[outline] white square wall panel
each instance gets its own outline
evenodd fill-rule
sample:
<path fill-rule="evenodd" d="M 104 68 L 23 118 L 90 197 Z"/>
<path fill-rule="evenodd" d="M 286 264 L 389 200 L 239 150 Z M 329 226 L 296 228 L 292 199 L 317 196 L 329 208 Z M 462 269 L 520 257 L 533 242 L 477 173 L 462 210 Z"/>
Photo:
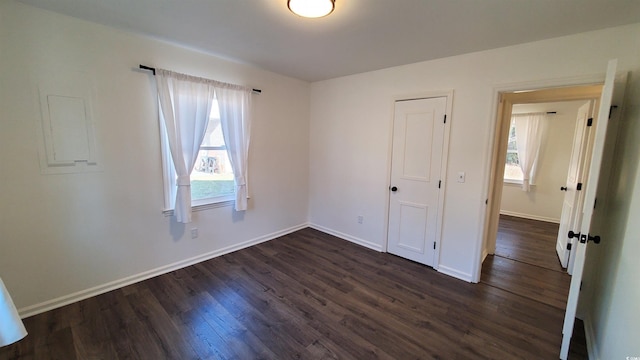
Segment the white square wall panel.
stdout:
<path fill-rule="evenodd" d="M 40 84 L 41 119 L 37 127 L 40 141 L 39 150 L 41 173 L 48 174 L 71 173 L 101 170 L 98 162 L 91 105 L 91 90 L 90 81 L 80 73 L 73 73 L 62 76 L 57 76 L 49 82 Z"/>

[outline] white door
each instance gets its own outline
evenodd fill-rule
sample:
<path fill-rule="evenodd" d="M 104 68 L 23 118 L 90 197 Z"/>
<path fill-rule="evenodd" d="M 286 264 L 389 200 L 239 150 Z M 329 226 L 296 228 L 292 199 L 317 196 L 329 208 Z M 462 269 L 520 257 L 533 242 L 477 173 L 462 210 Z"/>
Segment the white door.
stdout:
<path fill-rule="evenodd" d="M 569 238 L 568 235 L 569 230 L 573 230 L 578 213 L 577 209 L 581 210 L 580 201 L 584 198 L 579 196 L 581 193 L 578 189 L 578 184 L 582 182 L 585 155 L 587 154 L 588 137 L 589 133 L 588 119 L 592 117 L 592 102 L 588 101 L 578 109 L 577 120 L 573 140 L 573 144 L 566 182 L 566 184 L 559 189 L 565 191 L 559 229 L 556 246 L 556 251 L 563 268 L 567 268 L 569 262 L 570 252 L 568 248 L 568 243 L 573 248 L 576 242 L 575 238 Z"/>
<path fill-rule="evenodd" d="M 398 101 L 395 105 L 391 175 L 389 213 L 388 242 L 387 250 L 391 253 L 426 265 L 433 266 L 437 240 L 441 183 L 441 174 L 445 129 L 446 97 Z"/>
<path fill-rule="evenodd" d="M 616 74 L 617 60 L 611 60 L 608 65 L 606 78 L 602 94 L 597 118 L 595 122 L 595 134 L 588 174 L 583 190 L 584 196 L 580 229 L 580 237 L 575 247 L 575 262 L 573 270 L 564 321 L 562 345 L 560 355 L 560 359 L 567 359 L 570 342 L 572 336 L 584 266 L 586 248 L 590 237 L 595 235 L 589 233 L 591 224 L 596 192 L 601 165 L 610 109 L 611 106 Z"/>

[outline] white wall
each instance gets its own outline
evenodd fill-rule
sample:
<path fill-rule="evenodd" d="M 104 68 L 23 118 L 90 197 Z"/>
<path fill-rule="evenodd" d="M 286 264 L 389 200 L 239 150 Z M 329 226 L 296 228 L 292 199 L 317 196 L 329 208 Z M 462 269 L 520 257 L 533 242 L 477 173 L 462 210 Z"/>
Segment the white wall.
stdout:
<path fill-rule="evenodd" d="M 531 187 L 529 192 L 522 191 L 522 185 L 504 182 L 501 205 L 501 213 L 538 220 L 559 223 L 561 215 L 564 196 L 564 192 L 560 191 L 560 187 L 566 185 L 568 166 L 570 159 L 578 109 L 585 101 L 568 101 L 564 102 L 533 104 L 517 104 L 513 106 L 513 113 L 523 113 L 556 111 L 555 115 L 549 116 L 546 125 L 545 137 L 542 142 L 538 162 L 538 167 L 535 185 Z"/>
<path fill-rule="evenodd" d="M 289 231 L 307 223 L 308 193 L 309 84 L 304 82 L 150 39 L 8 1 L 0 1 L 0 273 L 22 314 L 36 311 L 122 283 L 142 273 L 201 256 L 209 256 Z M 234 213 L 231 206 L 194 213 L 194 223 L 185 226 L 176 223 L 173 217 L 163 217 L 163 190 L 155 82 L 149 72 L 136 70 L 139 63 L 263 89 L 263 94 L 256 96 L 249 168 L 250 208 L 244 215 Z M 38 162 L 36 128 L 40 115 L 38 84 L 64 72 L 84 72 L 93 82 L 96 96 L 93 105 L 97 137 L 103 157 L 103 172 L 63 175 L 41 175 Z M 190 239 L 191 227 L 199 228 L 199 238 Z"/>
<path fill-rule="evenodd" d="M 391 128 L 393 99 L 401 95 L 413 96 L 426 92 L 454 89 L 448 174 L 445 184 L 445 205 L 439 270 L 466 280 L 476 280 L 479 266 L 477 252 L 481 242 L 489 168 L 489 151 L 494 127 L 495 89 L 519 83 L 551 83 L 550 79 L 571 78 L 596 75 L 603 77 L 609 58 L 619 58 L 619 68 L 637 71 L 640 67 L 637 55 L 637 40 L 640 36 L 640 24 L 632 25 L 419 63 L 313 83 L 311 87 L 310 190 L 310 220 L 315 226 L 380 249 L 385 249 L 388 198 Z M 455 176 L 460 171 L 466 172 L 466 183 L 458 183 Z M 359 214 L 365 215 L 363 225 L 356 222 Z"/>

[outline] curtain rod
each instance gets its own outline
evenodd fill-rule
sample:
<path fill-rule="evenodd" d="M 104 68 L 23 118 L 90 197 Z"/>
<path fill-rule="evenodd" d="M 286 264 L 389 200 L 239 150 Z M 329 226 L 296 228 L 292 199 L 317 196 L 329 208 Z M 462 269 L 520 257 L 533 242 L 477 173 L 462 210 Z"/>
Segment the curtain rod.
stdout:
<path fill-rule="evenodd" d="M 542 112 L 526 112 L 524 113 L 512 113 L 512 115 L 517 115 L 534 114 L 542 114 Z M 555 111 L 549 111 L 544 113 L 547 115 L 555 115 L 558 113 Z"/>
<path fill-rule="evenodd" d="M 156 69 L 153 67 L 148 66 L 140 64 L 139 67 L 140 69 L 147 70 L 151 71 L 154 76 L 156 75 Z M 252 91 L 255 93 L 259 94 L 263 91 L 262 90 L 253 88 Z"/>

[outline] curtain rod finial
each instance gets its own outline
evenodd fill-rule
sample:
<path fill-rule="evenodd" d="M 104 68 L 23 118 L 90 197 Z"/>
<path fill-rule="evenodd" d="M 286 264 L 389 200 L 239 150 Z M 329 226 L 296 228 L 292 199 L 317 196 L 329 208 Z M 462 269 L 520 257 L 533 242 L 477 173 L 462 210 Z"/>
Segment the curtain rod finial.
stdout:
<path fill-rule="evenodd" d="M 156 69 L 152 67 L 147 66 L 140 64 L 139 67 L 141 69 L 152 71 L 152 73 L 155 77 L 156 73 Z"/>

